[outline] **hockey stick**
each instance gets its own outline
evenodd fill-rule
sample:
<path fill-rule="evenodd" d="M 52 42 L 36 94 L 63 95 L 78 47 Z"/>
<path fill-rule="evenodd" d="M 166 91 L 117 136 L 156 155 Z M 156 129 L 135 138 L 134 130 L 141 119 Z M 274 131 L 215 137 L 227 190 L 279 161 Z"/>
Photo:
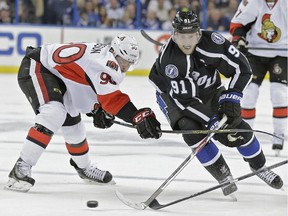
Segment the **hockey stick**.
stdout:
<path fill-rule="evenodd" d="M 158 46 L 162 46 L 164 44 L 150 37 L 144 30 L 140 30 L 142 36 L 150 42 Z M 247 49 L 254 50 L 268 50 L 283 51 L 287 51 L 288 49 L 286 48 L 272 48 L 256 47 L 247 47 Z"/>
<path fill-rule="evenodd" d="M 272 48 L 258 47 L 246 47 L 250 50 L 266 50 L 281 51 L 287 51 L 288 49 L 286 48 Z"/>
<path fill-rule="evenodd" d="M 155 40 L 148 35 L 144 30 L 140 30 L 141 35 L 150 42 L 158 46 L 162 46 L 164 44 L 160 42 Z"/>
<path fill-rule="evenodd" d="M 270 170 L 283 165 L 286 164 L 287 164 L 288 160 L 286 160 L 281 162 L 280 162 L 270 166 L 254 172 L 243 175 L 237 178 L 235 178 L 229 182 L 225 182 L 223 183 L 207 189 L 196 193 L 192 195 L 170 202 L 166 204 L 161 204 L 155 199 L 150 203 L 149 207 L 155 210 L 158 210 L 175 204 L 195 197 L 201 195 L 215 190 L 233 183 L 235 183 L 245 179 L 249 178 L 267 170 Z"/>
<path fill-rule="evenodd" d="M 203 148 L 211 139 L 214 135 L 216 133 L 210 133 L 201 141 L 197 148 L 194 149 L 194 153 L 193 151 L 180 165 L 162 184 L 146 201 L 138 203 L 136 203 L 128 199 L 121 193 L 117 190 L 115 192 L 117 196 L 120 200 L 121 201 L 128 206 L 135 209 L 142 210 L 146 209 L 152 202 L 170 183 L 186 166 Z M 227 116 L 224 115 L 219 124 L 217 128 L 220 128 L 224 125 L 227 120 Z"/>
<path fill-rule="evenodd" d="M 234 133 L 241 132 L 245 133 L 254 132 L 266 134 L 270 136 L 275 137 L 282 140 L 283 138 L 268 132 L 263 131 L 259 130 L 249 129 L 221 129 L 217 130 L 171 130 L 161 130 L 162 133 L 173 134 L 200 134 L 219 133 Z M 113 119 L 113 123 L 127 127 L 131 128 L 135 128 L 135 126 L 127 123 L 114 120 Z"/>

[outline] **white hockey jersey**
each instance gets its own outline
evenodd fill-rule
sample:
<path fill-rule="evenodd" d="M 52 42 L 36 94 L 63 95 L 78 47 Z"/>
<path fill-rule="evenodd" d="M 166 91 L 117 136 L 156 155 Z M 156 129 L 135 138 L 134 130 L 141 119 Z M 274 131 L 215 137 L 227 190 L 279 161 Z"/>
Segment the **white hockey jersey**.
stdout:
<path fill-rule="evenodd" d="M 114 115 L 127 103 L 131 100 L 127 95 L 122 93 L 119 88 L 119 84 L 123 81 L 125 74 L 121 72 L 120 68 L 114 56 L 110 51 L 110 46 L 102 44 L 90 43 L 77 43 L 73 44 L 60 44 L 42 45 L 41 52 L 40 61 L 49 71 L 61 79 L 65 83 L 67 90 L 64 96 L 64 105 L 68 113 L 72 116 L 76 116 L 80 113 L 88 113 L 93 110 L 94 104 L 100 102 L 104 110 Z"/>
<path fill-rule="evenodd" d="M 255 55 L 259 56 L 268 57 L 283 56 L 287 56 L 288 33 L 287 30 L 287 0 L 275 0 L 275 2 L 271 2 L 264 0 L 243 0 L 239 6 L 238 10 L 231 21 L 230 32 L 234 35 L 233 33 L 239 28 L 248 28 L 249 30 L 246 35 L 246 39 L 248 42 L 248 47 L 267 48 L 267 50 L 263 49 L 249 49 L 249 52 Z"/>

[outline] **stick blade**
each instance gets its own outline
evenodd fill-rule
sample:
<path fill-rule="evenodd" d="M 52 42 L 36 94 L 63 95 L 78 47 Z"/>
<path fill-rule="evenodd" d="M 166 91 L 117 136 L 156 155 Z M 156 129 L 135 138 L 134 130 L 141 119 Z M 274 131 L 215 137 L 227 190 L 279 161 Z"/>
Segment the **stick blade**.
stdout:
<path fill-rule="evenodd" d="M 148 35 L 142 28 L 140 31 L 140 32 L 144 38 L 151 42 L 152 43 L 158 46 L 162 46 L 164 44 L 160 42 L 156 40 L 155 40 Z"/>
<path fill-rule="evenodd" d="M 132 208 L 139 210 L 143 210 L 147 207 L 144 203 L 140 202 L 142 203 L 136 203 L 124 196 L 120 191 L 116 190 L 115 189 L 115 193 L 118 199 L 126 205 Z"/>
<path fill-rule="evenodd" d="M 162 206 L 155 198 L 149 205 L 150 208 L 154 210 L 157 210 L 162 208 Z"/>

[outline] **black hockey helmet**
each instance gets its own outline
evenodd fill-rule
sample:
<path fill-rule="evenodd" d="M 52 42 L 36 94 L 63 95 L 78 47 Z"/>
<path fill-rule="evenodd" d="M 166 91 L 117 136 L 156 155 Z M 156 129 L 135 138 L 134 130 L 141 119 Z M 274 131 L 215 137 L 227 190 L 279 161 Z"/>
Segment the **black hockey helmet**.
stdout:
<path fill-rule="evenodd" d="M 178 11 L 173 21 L 172 20 L 172 25 L 174 29 L 174 32 L 185 33 L 193 33 L 197 32 L 200 28 L 200 25 L 198 17 L 196 13 L 190 10 L 186 11 Z"/>

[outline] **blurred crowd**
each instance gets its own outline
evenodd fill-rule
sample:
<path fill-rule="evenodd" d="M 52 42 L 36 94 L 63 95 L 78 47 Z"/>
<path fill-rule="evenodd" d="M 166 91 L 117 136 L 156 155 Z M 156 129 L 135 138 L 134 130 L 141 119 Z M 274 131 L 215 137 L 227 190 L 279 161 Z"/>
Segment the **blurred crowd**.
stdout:
<path fill-rule="evenodd" d="M 131 29 L 138 28 L 156 30 L 172 30 L 171 22 L 178 10 L 182 10 L 191 9 L 197 13 L 201 20 L 203 16 L 201 4 L 202 0 L 140 0 L 140 4 L 135 0 L 77 0 L 77 5 L 74 5 L 74 0 L 18 0 L 17 14 L 15 14 L 15 0 L 0 0 L 0 23 L 48 24 L 53 25 L 76 26 L 88 26 L 104 28 L 126 28 Z M 241 0 L 207 0 L 206 25 L 206 29 L 212 30 L 225 31 L 229 30 L 230 21 L 235 13 Z"/>

